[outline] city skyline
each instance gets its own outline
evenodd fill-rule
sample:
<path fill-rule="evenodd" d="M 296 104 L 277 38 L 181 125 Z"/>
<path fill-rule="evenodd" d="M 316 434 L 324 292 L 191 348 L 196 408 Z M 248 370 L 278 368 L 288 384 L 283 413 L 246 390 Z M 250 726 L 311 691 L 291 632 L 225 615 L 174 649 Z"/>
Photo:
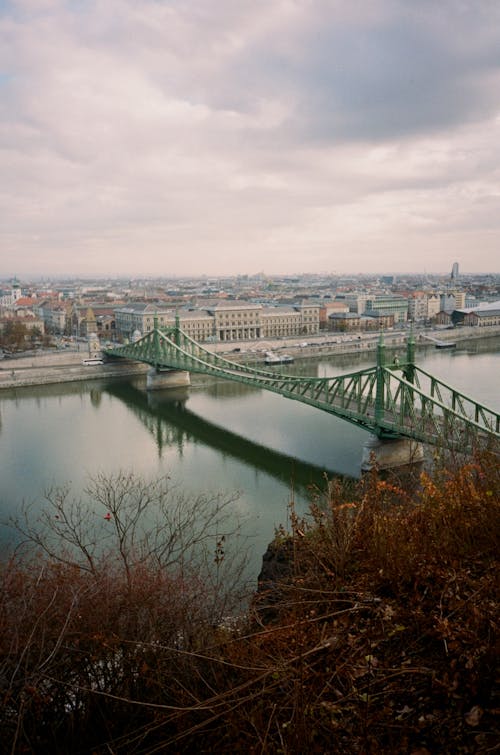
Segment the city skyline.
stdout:
<path fill-rule="evenodd" d="M 484 273 L 498 271 L 500 228 L 500 111 L 497 94 L 500 82 L 500 7 L 488 0 L 410 4 L 402 0 L 375 0 L 369 4 L 317 0 L 235 1 L 83 0 L 0 0 L 0 276 L 142 277 L 252 274 L 262 270 L 266 275 L 412 273 L 445 274 L 459 260 L 461 271 Z"/>

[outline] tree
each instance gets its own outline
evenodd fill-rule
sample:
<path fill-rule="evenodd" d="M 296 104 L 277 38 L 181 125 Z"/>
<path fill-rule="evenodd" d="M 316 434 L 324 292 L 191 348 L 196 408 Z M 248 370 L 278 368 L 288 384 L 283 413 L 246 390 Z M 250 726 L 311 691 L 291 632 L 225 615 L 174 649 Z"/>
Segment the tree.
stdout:
<path fill-rule="evenodd" d="M 0 565 L 0 694 L 4 704 L 0 713 L 0 740 L 9 743 L 8 751 L 42 751 L 57 730 L 58 748 L 48 747 L 53 752 L 76 751 L 95 751 L 96 743 L 108 740 L 111 729 L 122 732 L 139 730 L 145 722 L 154 730 L 150 711 L 142 705 L 134 706 L 133 701 L 142 700 L 169 710 L 180 703 L 196 666 L 202 669 L 207 662 L 199 654 L 209 647 L 228 613 L 238 608 L 245 557 L 240 542 L 233 558 L 228 555 L 228 542 L 238 529 L 234 514 L 235 495 L 208 493 L 187 497 L 166 477 L 149 482 L 131 473 L 121 472 L 116 475 L 98 475 L 90 479 L 82 498 L 72 498 L 68 487 L 48 490 L 39 515 L 34 504 L 25 506 L 22 515 L 11 523 L 24 538 L 11 561 Z"/>
<path fill-rule="evenodd" d="M 239 537 L 239 523 L 234 510 L 238 494 L 204 493 L 190 496 L 183 492 L 166 476 L 149 481 L 133 473 L 121 471 L 114 475 L 99 474 L 90 478 L 83 492 L 85 498 L 70 498 L 70 486 L 54 487 L 45 492 L 45 504 L 32 503 L 24 505 L 20 516 L 10 523 L 23 536 L 25 546 L 38 548 L 52 561 L 74 567 L 97 578 L 105 569 L 110 570 L 126 584 L 128 590 L 132 590 L 134 575 L 142 568 L 204 578 L 205 588 L 212 584 L 211 620 L 216 621 L 228 607 L 226 601 L 233 588 L 240 582 L 246 559 L 239 543 L 238 552 L 230 557 L 224 545 L 232 538 Z M 223 597 L 221 590 L 222 583 L 231 587 Z"/>
<path fill-rule="evenodd" d="M 13 318 L 6 321 L 3 334 L 3 341 L 4 345 L 17 349 L 19 349 L 24 343 L 28 334 L 28 329 L 24 323 L 18 318 Z"/>

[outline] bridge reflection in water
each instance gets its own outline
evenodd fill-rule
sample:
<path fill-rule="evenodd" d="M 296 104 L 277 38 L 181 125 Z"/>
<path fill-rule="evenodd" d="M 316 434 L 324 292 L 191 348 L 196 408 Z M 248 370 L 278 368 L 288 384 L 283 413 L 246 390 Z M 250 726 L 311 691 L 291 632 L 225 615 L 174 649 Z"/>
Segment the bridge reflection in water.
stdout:
<path fill-rule="evenodd" d="M 106 386 L 106 392 L 121 401 L 133 412 L 154 438 L 160 456 L 166 447 L 176 447 L 180 456 L 185 442 L 200 442 L 207 446 L 262 472 L 287 485 L 291 486 L 304 496 L 311 487 L 325 488 L 325 475 L 340 477 L 333 470 L 314 465 L 264 446 L 226 429 L 197 415 L 185 406 L 190 391 L 186 388 L 177 388 L 159 392 L 149 393 L 129 383 L 115 382 Z"/>

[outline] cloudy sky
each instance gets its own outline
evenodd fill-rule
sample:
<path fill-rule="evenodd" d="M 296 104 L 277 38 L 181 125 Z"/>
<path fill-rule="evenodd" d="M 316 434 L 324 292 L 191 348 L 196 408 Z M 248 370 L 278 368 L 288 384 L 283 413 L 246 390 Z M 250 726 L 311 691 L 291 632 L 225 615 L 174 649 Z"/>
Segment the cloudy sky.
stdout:
<path fill-rule="evenodd" d="M 163 275 L 324 272 L 448 272 L 456 259 L 462 271 L 500 271 L 500 2 L 493 0 L 0 0 L 0 275 Z"/>

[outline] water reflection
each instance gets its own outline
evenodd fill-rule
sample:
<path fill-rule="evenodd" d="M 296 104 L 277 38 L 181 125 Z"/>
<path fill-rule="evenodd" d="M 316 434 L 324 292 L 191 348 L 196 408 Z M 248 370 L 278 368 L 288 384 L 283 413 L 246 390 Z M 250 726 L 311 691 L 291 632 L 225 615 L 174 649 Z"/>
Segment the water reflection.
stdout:
<path fill-rule="evenodd" d="M 186 402 L 189 397 L 189 389 L 185 388 L 147 393 L 143 390 L 133 385 L 125 383 L 111 383 L 106 388 L 106 392 L 122 401 L 140 420 L 154 438 L 160 457 L 166 447 L 176 447 L 181 456 L 185 445 L 199 442 L 219 452 L 223 455 L 242 462 L 250 468 L 257 469 L 286 484 L 292 480 L 296 491 L 305 494 L 311 485 L 321 486 L 324 482 L 325 473 L 331 476 L 332 471 L 303 461 L 290 455 L 279 452 L 228 430 L 199 416 L 186 407 Z M 238 389 L 247 387 L 235 384 L 237 390 L 233 392 L 233 397 L 239 395 Z"/>

